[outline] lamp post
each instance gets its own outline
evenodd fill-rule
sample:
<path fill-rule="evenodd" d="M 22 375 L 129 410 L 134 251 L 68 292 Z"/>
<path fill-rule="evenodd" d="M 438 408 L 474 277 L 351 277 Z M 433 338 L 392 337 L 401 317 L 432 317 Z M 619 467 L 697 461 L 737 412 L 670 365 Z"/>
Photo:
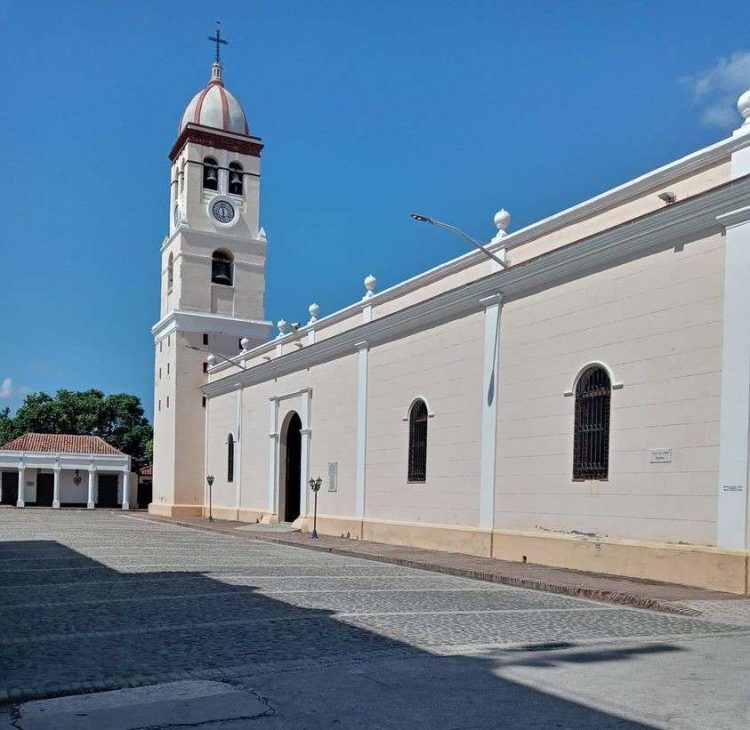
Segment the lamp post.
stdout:
<path fill-rule="evenodd" d="M 411 218 L 416 221 L 425 223 L 447 229 L 455 233 L 465 239 L 491 259 L 501 266 L 502 269 L 507 268 L 508 264 L 493 253 L 483 245 L 457 227 L 453 225 L 416 213 L 411 213 Z"/>
<path fill-rule="evenodd" d="M 318 493 L 321 487 L 322 483 L 321 476 L 316 479 L 312 478 L 309 481 L 309 485 L 314 494 L 314 522 L 312 536 L 313 539 L 317 539 L 318 537 L 316 526 L 317 524 L 317 503 Z"/>
<path fill-rule="evenodd" d="M 214 478 L 213 475 L 207 475 L 206 479 L 209 489 L 209 512 L 208 521 L 213 523 L 212 510 L 212 486 L 214 482 Z"/>

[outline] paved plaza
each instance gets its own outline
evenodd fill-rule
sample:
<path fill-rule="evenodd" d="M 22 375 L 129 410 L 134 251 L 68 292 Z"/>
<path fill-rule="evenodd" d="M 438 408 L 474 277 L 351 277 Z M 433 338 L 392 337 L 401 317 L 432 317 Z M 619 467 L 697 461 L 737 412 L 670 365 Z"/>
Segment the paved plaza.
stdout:
<path fill-rule="evenodd" d="M 737 728 L 749 725 L 750 627 L 742 610 L 715 605 L 701 618 L 665 614 L 504 586 L 167 524 L 120 512 L 0 508 L 0 696 L 6 703 L 0 714 L 0 726 L 27 730 L 50 727 L 95 728 L 257 727 L 582 728 Z M 46 699 L 96 692 L 87 698 Z"/>

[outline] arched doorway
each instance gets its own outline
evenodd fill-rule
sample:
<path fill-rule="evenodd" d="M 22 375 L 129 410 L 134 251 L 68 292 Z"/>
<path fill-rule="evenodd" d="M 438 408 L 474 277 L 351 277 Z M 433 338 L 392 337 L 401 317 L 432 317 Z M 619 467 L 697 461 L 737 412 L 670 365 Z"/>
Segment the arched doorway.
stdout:
<path fill-rule="evenodd" d="M 301 431 L 302 425 L 300 417 L 296 412 L 292 411 L 286 416 L 281 433 L 281 449 L 280 458 L 282 469 L 280 476 L 280 487 L 279 520 L 287 522 L 292 522 L 300 516 L 301 446 Z"/>

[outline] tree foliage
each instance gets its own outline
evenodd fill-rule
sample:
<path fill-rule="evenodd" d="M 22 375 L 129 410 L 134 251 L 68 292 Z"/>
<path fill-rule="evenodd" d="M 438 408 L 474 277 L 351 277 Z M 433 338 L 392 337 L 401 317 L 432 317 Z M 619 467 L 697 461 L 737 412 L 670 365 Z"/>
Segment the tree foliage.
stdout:
<path fill-rule="evenodd" d="M 96 435 L 132 457 L 134 469 L 150 462 L 151 444 L 153 437 L 152 427 L 146 418 L 139 397 L 127 394 L 104 395 L 100 390 L 72 391 L 61 389 L 53 397 L 43 392 L 29 394 L 12 417 L 8 408 L 0 411 L 0 445 L 28 432 L 62 434 Z"/>

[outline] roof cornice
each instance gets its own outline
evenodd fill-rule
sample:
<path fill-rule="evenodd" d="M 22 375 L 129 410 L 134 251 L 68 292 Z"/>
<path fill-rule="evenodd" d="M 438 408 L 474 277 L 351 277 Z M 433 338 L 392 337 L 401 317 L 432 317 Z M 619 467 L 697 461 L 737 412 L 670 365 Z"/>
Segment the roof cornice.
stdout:
<path fill-rule="evenodd" d="M 189 312 L 181 310 L 175 310 L 166 315 L 153 326 L 151 330 L 155 340 L 158 341 L 174 331 L 201 332 L 210 332 L 263 340 L 267 338 L 273 323 L 269 321 L 246 319 L 199 312 Z"/>
<path fill-rule="evenodd" d="M 236 384 L 250 386 L 355 352 L 358 343 L 365 341 L 372 347 L 482 310 L 482 299 L 501 292 L 506 302 L 613 265 L 618 262 L 722 231 L 723 227 L 717 218 L 745 205 L 750 201 L 750 174 L 692 197 L 541 255 L 519 264 L 442 293 L 429 299 L 276 358 L 202 386 L 203 394 L 212 397 L 234 390 Z"/>
<path fill-rule="evenodd" d="M 697 151 L 549 217 L 507 235 L 498 243 L 489 243 L 486 248 L 494 252 L 503 249 L 509 250 L 636 198 L 650 190 L 659 188 L 679 179 L 729 159 L 733 153 L 750 145 L 750 132 L 738 134 Z M 367 301 L 367 305 L 376 306 L 395 299 L 472 267 L 487 259 L 480 251 L 470 251 L 375 294 Z M 356 302 L 317 320 L 313 328 L 318 330 L 344 320 L 356 314 L 363 306 L 363 302 Z M 262 355 L 274 349 L 278 341 L 266 343 L 242 355 L 250 358 Z M 302 327 L 295 335 L 300 336 L 310 328 Z M 290 333 L 282 342 L 294 341 Z M 218 370 L 229 365 L 217 365 Z"/>
<path fill-rule="evenodd" d="M 180 133 L 169 154 L 169 160 L 173 163 L 188 142 L 253 156 L 260 157 L 263 146 L 260 137 L 246 136 L 196 124 L 190 122 Z"/>

